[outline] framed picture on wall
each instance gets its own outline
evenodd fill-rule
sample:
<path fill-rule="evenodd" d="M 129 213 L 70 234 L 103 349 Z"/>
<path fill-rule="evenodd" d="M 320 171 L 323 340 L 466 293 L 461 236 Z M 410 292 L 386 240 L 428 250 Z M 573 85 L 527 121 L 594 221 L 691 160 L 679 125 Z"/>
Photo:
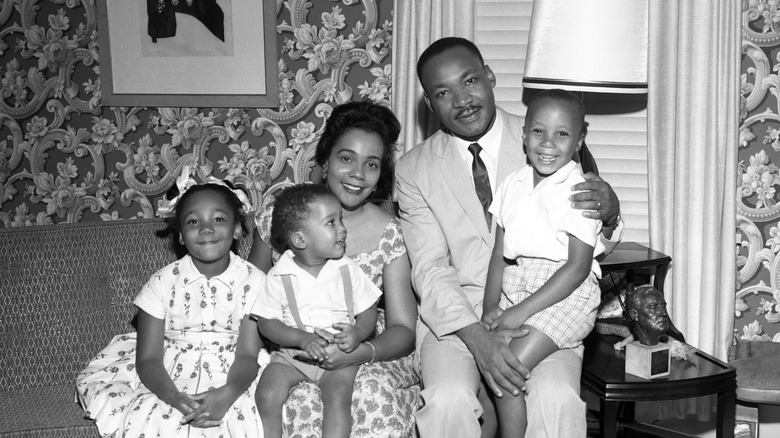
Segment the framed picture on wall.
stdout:
<path fill-rule="evenodd" d="M 276 18 L 275 1 L 235 0 L 98 0 L 98 30 L 102 103 L 107 106 L 208 107 L 277 107 L 279 99 L 276 48 Z"/>

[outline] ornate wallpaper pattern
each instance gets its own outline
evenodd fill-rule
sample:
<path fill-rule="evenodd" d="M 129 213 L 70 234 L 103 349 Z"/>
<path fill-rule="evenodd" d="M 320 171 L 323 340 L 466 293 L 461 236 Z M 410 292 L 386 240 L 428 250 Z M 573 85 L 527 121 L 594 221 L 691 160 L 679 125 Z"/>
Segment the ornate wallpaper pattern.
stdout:
<path fill-rule="evenodd" d="M 780 185 L 780 78 L 780 6 L 776 0 L 750 0 L 743 2 L 742 75 L 739 145 L 739 186 L 736 191 L 737 201 L 737 271 L 735 335 L 743 339 L 780 341 L 780 257 L 780 207 L 777 190 Z"/>
<path fill-rule="evenodd" d="M 96 24 L 96 0 L 2 0 L 0 11 L 0 220 L 5 227 L 88 221 L 154 217 L 158 202 L 187 163 L 195 167 L 201 180 L 210 175 L 229 180 L 248 191 L 254 207 L 261 208 L 267 193 L 312 178 L 314 148 L 333 106 L 351 100 L 369 99 L 389 106 L 391 79 L 392 0 L 276 0 L 280 107 L 271 109 L 233 108 L 101 108 L 99 51 Z"/>
<path fill-rule="evenodd" d="M 154 217 L 160 199 L 185 164 L 194 164 L 201 179 L 209 175 L 228 179 L 249 192 L 254 206 L 260 209 L 270 194 L 287 185 L 317 178 L 312 160 L 315 144 L 332 107 L 348 100 L 369 99 L 389 105 L 391 86 L 392 0 L 276 0 L 280 105 L 273 109 L 229 108 L 100 108 L 100 67 L 97 40 L 95 0 L 2 0 L 0 11 L 0 220 L 5 227 L 88 221 Z M 780 341 L 780 210 L 776 191 L 780 181 L 780 10 L 775 0 L 746 0 L 743 4 L 743 61 L 739 167 L 741 185 L 735 189 L 738 201 L 736 312 L 735 335 L 743 338 Z"/>

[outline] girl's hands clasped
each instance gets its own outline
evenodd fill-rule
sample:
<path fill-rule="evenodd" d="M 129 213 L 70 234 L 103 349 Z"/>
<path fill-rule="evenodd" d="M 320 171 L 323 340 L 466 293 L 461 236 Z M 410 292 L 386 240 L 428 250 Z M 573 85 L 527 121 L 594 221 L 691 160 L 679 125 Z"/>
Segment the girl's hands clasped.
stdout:
<path fill-rule="evenodd" d="M 236 398 L 231 392 L 227 386 L 222 387 L 194 395 L 187 396 L 198 403 L 198 407 L 185 416 L 182 420 L 182 424 L 190 424 L 191 426 L 204 428 L 215 427 L 220 425 L 225 414 Z"/>

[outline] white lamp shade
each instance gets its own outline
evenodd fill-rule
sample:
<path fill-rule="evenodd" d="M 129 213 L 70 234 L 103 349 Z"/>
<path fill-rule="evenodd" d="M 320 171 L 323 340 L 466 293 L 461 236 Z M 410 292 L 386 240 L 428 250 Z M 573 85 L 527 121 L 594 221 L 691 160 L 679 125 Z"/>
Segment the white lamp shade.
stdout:
<path fill-rule="evenodd" d="M 523 83 L 525 88 L 563 88 L 571 91 L 638 94 L 647 92 L 648 0 L 534 0 Z"/>

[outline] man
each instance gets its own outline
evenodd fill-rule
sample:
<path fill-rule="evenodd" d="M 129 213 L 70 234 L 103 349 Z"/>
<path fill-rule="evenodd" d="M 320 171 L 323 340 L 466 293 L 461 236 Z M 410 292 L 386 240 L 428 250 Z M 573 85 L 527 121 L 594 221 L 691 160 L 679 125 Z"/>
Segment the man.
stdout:
<path fill-rule="evenodd" d="M 492 432 L 479 426 L 484 406 L 490 414 L 493 408 L 486 400 L 482 378 L 497 398 L 507 391 L 516 394 L 523 390 L 527 392 L 528 420 L 527 436 L 573 437 L 586 435 L 585 406 L 579 395 L 582 349 L 558 351 L 541 362 L 530 375 L 508 348 L 509 339 L 523 335 L 523 331 L 489 332 L 480 323 L 486 276 L 493 244 L 495 223 L 485 212 L 490 199 L 484 199 L 486 178 L 493 193 L 508 174 L 527 163 L 521 142 L 523 119 L 496 108 L 493 92 L 495 77 L 472 42 L 459 38 L 445 38 L 433 43 L 419 58 L 417 72 L 425 93 L 426 104 L 442 120 L 443 128 L 402 157 L 397 164 L 397 190 L 404 236 L 412 263 L 413 284 L 420 299 L 420 322 L 417 332 L 417 355 L 423 386 L 423 406 L 416 417 L 421 438 L 489 436 Z M 619 203 L 611 187 L 594 175 L 589 175 L 587 181 L 574 187 L 573 203 L 585 216 L 604 221 L 606 235 L 611 236 L 613 228 L 619 225 Z M 473 142 L 482 148 L 470 153 Z M 609 250 L 615 243 L 605 242 Z"/>

